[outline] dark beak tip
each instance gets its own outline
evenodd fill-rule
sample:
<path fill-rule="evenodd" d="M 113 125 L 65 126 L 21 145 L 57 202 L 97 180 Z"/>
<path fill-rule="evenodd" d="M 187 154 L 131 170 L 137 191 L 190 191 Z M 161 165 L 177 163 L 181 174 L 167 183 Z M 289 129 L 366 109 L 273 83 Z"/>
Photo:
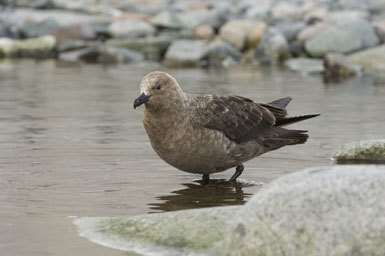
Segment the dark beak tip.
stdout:
<path fill-rule="evenodd" d="M 135 108 L 143 104 L 148 101 L 148 100 L 151 96 L 152 95 L 147 95 L 143 93 L 139 96 L 139 97 L 135 99 L 134 104 L 134 109 L 137 109 Z"/>

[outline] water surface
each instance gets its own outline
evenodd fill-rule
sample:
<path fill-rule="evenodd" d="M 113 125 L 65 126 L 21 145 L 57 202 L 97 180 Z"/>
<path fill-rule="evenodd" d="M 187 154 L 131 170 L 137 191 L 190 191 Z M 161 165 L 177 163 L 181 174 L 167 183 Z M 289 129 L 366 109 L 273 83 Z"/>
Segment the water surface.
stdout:
<path fill-rule="evenodd" d="M 94 244 L 78 236 L 69 216 L 126 216 L 165 211 L 224 205 L 243 204 L 265 183 L 285 174 L 307 167 L 332 164 L 329 160 L 331 150 L 340 144 L 356 140 L 382 138 L 384 134 L 385 85 L 368 76 L 338 84 L 324 85 L 321 76 L 307 76 L 277 69 L 262 69 L 255 67 L 240 67 L 223 72 L 194 69 L 173 70 L 153 65 L 129 66 L 69 65 L 52 61 L 21 61 L 17 62 L 3 61 L 0 65 L 0 144 L 0 250 L 3 255 L 126 255 L 122 252 Z M 295 98 L 288 108 L 290 115 L 321 113 L 321 117 L 297 124 L 290 127 L 309 130 L 310 140 L 304 145 L 291 146 L 264 155 L 246 163 L 240 184 L 212 184 L 202 187 L 197 181 L 201 176 L 178 171 L 160 160 L 153 151 L 141 123 L 141 108 L 133 109 L 133 101 L 139 94 L 139 82 L 144 75 L 151 71 L 159 69 L 171 73 L 180 83 L 184 90 L 191 92 L 236 94 L 248 97 L 258 102 L 268 102 L 281 97 L 290 96 Z M 228 179 L 235 170 L 230 170 L 223 173 L 211 175 L 215 179 Z"/>

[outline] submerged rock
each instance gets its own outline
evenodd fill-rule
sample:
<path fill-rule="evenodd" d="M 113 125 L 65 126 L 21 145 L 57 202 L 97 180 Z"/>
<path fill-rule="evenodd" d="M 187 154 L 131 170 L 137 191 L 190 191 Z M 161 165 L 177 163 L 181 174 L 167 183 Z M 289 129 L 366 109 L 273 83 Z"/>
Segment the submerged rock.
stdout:
<path fill-rule="evenodd" d="M 196 67 L 201 65 L 201 61 L 204 56 L 208 53 L 209 49 L 207 42 L 198 40 L 176 40 L 171 44 L 166 53 L 164 62 L 167 66 L 172 67 Z"/>
<path fill-rule="evenodd" d="M 337 149 L 335 151 L 332 155 L 332 159 L 337 162 L 345 162 L 352 163 L 356 162 L 361 163 L 385 163 L 385 139 L 374 140 L 362 141 L 354 142 L 342 145 Z"/>
<path fill-rule="evenodd" d="M 376 47 L 357 52 L 352 54 L 348 56 L 348 59 L 353 63 L 361 66 L 365 71 L 370 72 L 382 74 L 385 72 L 385 45 L 381 45 L 381 46 Z"/>
<path fill-rule="evenodd" d="M 56 56 L 55 50 L 56 42 L 56 38 L 50 35 L 41 37 L 21 40 L 14 40 L 7 38 L 0 38 L 0 56 L 9 57 L 24 57 L 45 58 L 51 58 Z"/>
<path fill-rule="evenodd" d="M 110 247 L 126 251 L 132 251 L 147 255 L 152 254 L 172 256 L 187 255 L 219 255 L 216 248 L 219 244 L 223 240 L 227 230 L 228 222 L 239 208 L 238 206 L 229 206 L 204 209 L 180 211 L 146 215 L 124 218 L 104 218 L 92 217 L 78 218 L 73 222 L 78 226 L 80 235 L 85 237 L 96 243 L 101 243 Z"/>
<path fill-rule="evenodd" d="M 360 166 L 318 167 L 287 175 L 272 182 L 263 188 L 243 207 L 238 211 L 235 217 L 224 243 L 224 255 L 234 256 L 243 255 L 263 255 L 267 256 L 294 255 L 379 255 L 385 255 L 385 214 L 385 188 L 385 168 L 377 166 Z"/>
<path fill-rule="evenodd" d="M 324 65 L 325 69 L 324 76 L 324 80 L 327 82 L 337 82 L 347 78 L 356 76 L 360 74 L 360 70 L 361 70 L 360 66 L 351 63 L 344 55 L 338 54 L 327 54 L 324 58 Z"/>
<path fill-rule="evenodd" d="M 298 72 L 307 73 L 322 73 L 324 70 L 323 64 L 322 60 L 318 59 L 306 58 L 294 58 L 286 61 L 285 64 L 290 70 Z"/>

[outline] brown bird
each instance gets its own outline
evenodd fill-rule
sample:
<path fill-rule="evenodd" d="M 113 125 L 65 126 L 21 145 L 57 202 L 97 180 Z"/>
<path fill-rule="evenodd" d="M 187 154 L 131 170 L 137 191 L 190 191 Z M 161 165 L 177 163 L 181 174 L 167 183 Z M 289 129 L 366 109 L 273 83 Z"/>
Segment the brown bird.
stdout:
<path fill-rule="evenodd" d="M 258 104 L 247 98 L 234 95 L 222 95 L 192 94 L 183 92 L 176 80 L 167 73 L 156 71 L 145 76 L 140 85 L 141 93 L 134 103 L 134 108 L 144 104 L 143 123 L 153 148 L 158 155 L 167 163 L 185 172 L 201 174 L 204 183 L 208 183 L 210 174 L 223 171 L 236 166 L 236 171 L 229 181 L 235 181 L 242 173 L 244 169 L 243 163 L 264 153 L 289 145 L 304 144 L 308 138 L 305 130 L 290 130 L 283 128 L 283 126 L 318 116 L 318 114 L 292 117 L 286 117 L 287 113 L 285 108 L 291 100 L 290 96 L 265 104 Z"/>

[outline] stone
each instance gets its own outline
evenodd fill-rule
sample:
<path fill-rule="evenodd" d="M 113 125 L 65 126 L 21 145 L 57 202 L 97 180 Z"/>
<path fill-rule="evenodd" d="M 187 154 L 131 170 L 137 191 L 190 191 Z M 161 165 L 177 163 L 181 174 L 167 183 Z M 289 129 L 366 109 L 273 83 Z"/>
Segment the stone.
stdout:
<path fill-rule="evenodd" d="M 323 22 L 319 22 L 309 26 L 308 26 L 304 28 L 299 32 L 297 36 L 297 40 L 301 42 L 304 42 L 316 36 L 326 30 L 332 26 L 330 23 Z"/>
<path fill-rule="evenodd" d="M 322 73 L 324 70 L 323 64 L 322 60 L 318 59 L 306 58 L 294 58 L 286 61 L 285 64 L 290 70 L 302 73 Z"/>
<path fill-rule="evenodd" d="M 78 227 L 80 235 L 96 243 L 102 243 L 107 246 L 118 249 L 146 255 L 155 254 L 172 256 L 187 255 L 217 255 L 216 249 L 218 242 L 223 241 L 225 235 L 227 230 L 227 223 L 239 208 L 239 206 L 229 206 L 225 207 L 219 207 L 170 212 L 129 217 L 84 217 L 75 219 L 74 222 Z"/>
<path fill-rule="evenodd" d="M 119 20 L 110 24 L 109 28 L 109 32 L 113 37 L 122 38 L 128 38 L 145 37 L 153 35 L 155 32 L 155 28 L 149 23 L 145 21 L 139 20 Z"/>
<path fill-rule="evenodd" d="M 219 33 L 221 37 L 224 41 L 229 43 L 238 50 L 243 50 L 246 46 L 254 47 L 258 44 L 265 32 L 266 28 L 266 24 L 262 22 L 259 22 L 251 20 L 233 20 L 224 24 L 221 28 Z"/>
<path fill-rule="evenodd" d="M 348 59 L 348 58 L 343 55 L 339 54 L 335 54 L 331 53 L 332 54 L 326 54 L 324 58 L 324 65 L 325 69 L 324 76 L 324 81 L 327 82 L 338 82 L 351 77 L 357 76 L 360 74 L 361 70 L 360 66 L 351 63 Z"/>
<path fill-rule="evenodd" d="M 15 40 L 7 38 L 0 38 L 0 56 L 9 57 L 23 57 L 44 58 L 49 58 L 56 57 L 55 49 L 56 43 L 56 38 L 50 35 L 41 37 L 21 40 Z"/>
<path fill-rule="evenodd" d="M 375 22 L 373 25 L 376 33 L 380 40 L 380 41 L 382 44 L 385 43 L 385 21 L 380 21 L 382 22 Z"/>
<path fill-rule="evenodd" d="M 329 28 L 307 41 L 305 44 L 306 51 L 313 57 L 323 57 L 327 53 L 348 53 L 378 45 L 380 41 L 370 23 L 364 20 L 347 20 Z"/>
<path fill-rule="evenodd" d="M 23 38 L 30 38 L 39 37 L 51 34 L 52 31 L 60 25 L 53 19 L 48 19 L 43 21 L 35 23 L 28 23 L 24 25 L 20 28 L 20 32 Z"/>
<path fill-rule="evenodd" d="M 269 28 L 262 39 L 255 51 L 255 56 L 258 61 L 262 64 L 268 64 L 266 65 L 275 64 L 279 64 L 283 62 L 291 56 L 289 47 L 288 43 L 286 39 L 281 32 L 273 28 Z"/>
<path fill-rule="evenodd" d="M 280 1 L 272 7 L 272 11 L 271 11 L 273 19 L 276 20 L 285 20 L 285 21 L 289 20 L 293 21 L 294 20 L 300 20 L 302 17 L 302 12 L 300 8 L 295 4 L 288 1 Z"/>
<path fill-rule="evenodd" d="M 366 72 L 373 73 L 383 74 L 385 71 L 385 45 L 381 45 L 379 46 L 357 52 L 349 55 L 348 56 L 349 61 L 362 67 Z"/>
<path fill-rule="evenodd" d="M 201 65 L 201 61 L 204 56 L 208 53 L 209 49 L 207 42 L 198 40 L 177 40 L 172 42 L 166 53 L 164 61 L 165 64 L 170 67 L 196 67 Z"/>
<path fill-rule="evenodd" d="M 385 199 L 385 166 L 360 165 L 358 166 L 345 166 L 317 167 L 308 169 L 278 178 L 260 190 L 238 211 L 234 217 L 224 243 L 222 255 L 234 256 L 249 255 L 281 256 L 286 255 L 328 255 L 332 256 L 343 255 L 385 255 Z"/>
<path fill-rule="evenodd" d="M 60 60 L 72 62 L 98 63 L 105 64 L 124 64 L 136 62 L 143 60 L 143 55 L 137 52 L 131 50 L 119 48 L 108 46 L 96 46 L 94 47 L 90 47 L 82 49 L 63 53 L 59 56 Z"/>
<path fill-rule="evenodd" d="M 208 25 L 202 25 L 195 28 L 195 34 L 198 39 L 203 39 L 207 40 L 213 38 L 213 37 L 215 34 L 215 32 L 212 26 Z"/>
<path fill-rule="evenodd" d="M 182 12 L 178 12 L 169 10 L 165 10 L 152 17 L 149 21 L 155 26 L 163 28 L 176 29 L 188 28 L 192 28 L 196 27 L 199 23 L 199 21 L 191 18 L 190 15 L 186 15 L 186 14 Z"/>
<path fill-rule="evenodd" d="M 116 39 L 107 41 L 107 45 L 122 48 L 133 50 L 139 52 L 143 54 L 145 59 L 155 61 L 160 61 L 166 52 L 174 38 L 166 36 L 161 36 L 157 37 L 136 38 L 130 39 Z"/>
<path fill-rule="evenodd" d="M 262 0 L 260 1 L 246 1 L 240 2 L 239 11 L 240 13 L 245 12 L 245 17 L 248 19 L 256 20 L 260 20 L 265 22 L 269 24 L 273 22 L 272 13 L 272 8 L 273 2 L 270 0 Z"/>
<path fill-rule="evenodd" d="M 328 13 L 328 14 L 325 18 L 326 21 L 333 23 L 344 23 L 351 20 L 359 20 L 368 19 L 369 17 L 369 13 L 365 11 L 361 10 L 342 10 L 340 11 L 335 11 Z"/>
<path fill-rule="evenodd" d="M 385 163 L 385 139 L 378 139 L 376 140 L 370 140 L 353 142 L 339 146 L 333 153 L 331 158 L 338 163 Z"/>
<path fill-rule="evenodd" d="M 93 46 L 96 46 L 95 43 L 92 43 L 88 41 L 78 40 L 68 40 L 58 43 L 57 44 L 56 48 L 59 53 L 64 52 L 77 50 Z"/>
<path fill-rule="evenodd" d="M 72 40 L 89 40 L 94 39 L 96 38 L 96 34 L 95 32 L 91 26 L 87 24 L 72 24 L 72 25 L 60 27 L 53 29 L 51 33 L 56 39 L 58 43 L 59 44 L 65 42 L 63 41 Z"/>
<path fill-rule="evenodd" d="M 274 26 L 285 36 L 285 37 L 288 42 L 292 42 L 296 40 L 298 33 L 304 29 L 306 25 L 305 23 L 301 21 L 292 22 L 284 21 L 286 22 L 282 22 Z"/>
<path fill-rule="evenodd" d="M 230 64 L 232 63 L 236 63 L 240 61 L 242 57 L 242 53 L 237 50 L 227 43 L 222 41 L 215 41 L 210 44 L 210 45 L 209 49 L 207 53 L 203 58 L 202 56 L 202 61 L 204 60 L 206 63 L 201 64 L 204 66 L 215 67 L 226 67 Z"/>

